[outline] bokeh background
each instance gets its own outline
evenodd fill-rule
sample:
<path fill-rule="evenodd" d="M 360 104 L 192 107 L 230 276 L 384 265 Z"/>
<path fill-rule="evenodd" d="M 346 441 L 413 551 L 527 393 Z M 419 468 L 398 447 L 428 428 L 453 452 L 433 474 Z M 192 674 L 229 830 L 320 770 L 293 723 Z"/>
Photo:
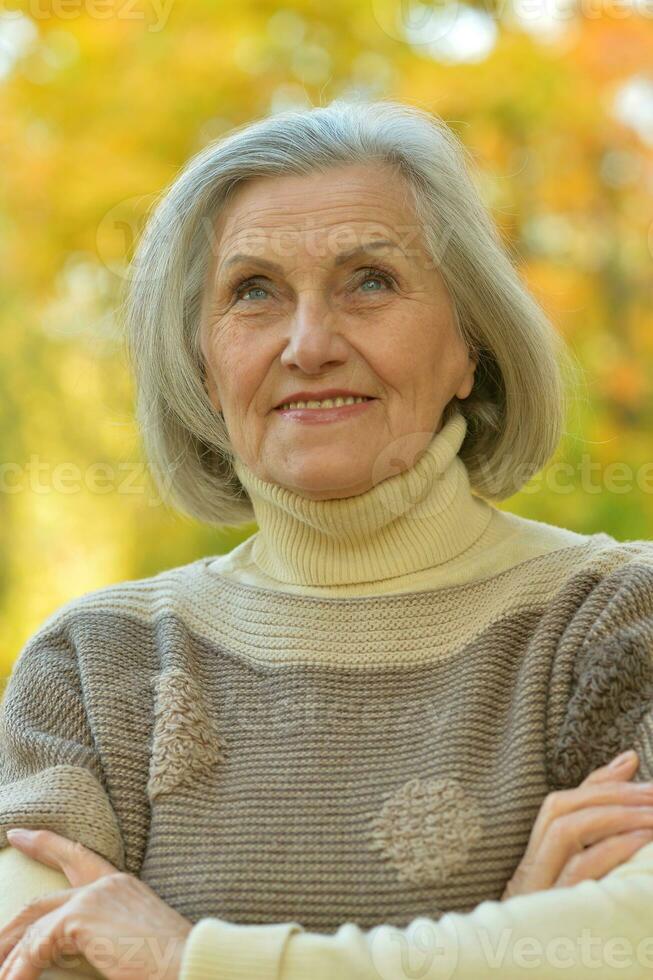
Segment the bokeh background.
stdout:
<path fill-rule="evenodd" d="M 404 0 L 339 0 L 283 3 L 258 0 L 30 0 L 0 7 L 0 674 L 5 678 L 27 637 L 64 601 L 105 584 L 154 574 L 164 568 L 228 550 L 255 530 L 255 524 L 223 533 L 178 515 L 162 504 L 142 461 L 132 416 L 133 394 L 115 304 L 138 236 L 155 196 L 173 179 L 190 156 L 237 124 L 296 105 L 320 105 L 343 93 L 404 100 L 442 116 L 471 150 L 479 167 L 480 188 L 522 276 L 572 349 L 583 370 L 565 436 L 551 465 L 501 508 L 587 533 L 604 530 L 623 540 L 653 536 L 653 0 L 526 0 L 419 4 Z"/>

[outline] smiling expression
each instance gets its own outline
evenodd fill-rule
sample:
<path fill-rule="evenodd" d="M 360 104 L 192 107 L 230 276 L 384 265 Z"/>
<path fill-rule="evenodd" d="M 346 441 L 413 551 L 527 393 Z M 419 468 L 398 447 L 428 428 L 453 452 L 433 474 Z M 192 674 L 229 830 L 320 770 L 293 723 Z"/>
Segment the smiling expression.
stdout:
<path fill-rule="evenodd" d="M 215 410 L 222 411 L 234 452 L 262 480 L 279 484 L 313 499 L 345 497 L 366 491 L 379 479 L 378 462 L 390 446 L 411 445 L 411 455 L 424 448 L 441 425 L 443 410 L 454 395 L 464 400 L 472 390 L 475 364 L 456 328 L 449 292 L 427 249 L 403 179 L 386 164 L 346 164 L 322 173 L 255 178 L 238 187 L 212 228 L 212 257 L 203 298 L 200 341 L 206 367 L 206 388 Z M 347 409 L 282 413 L 276 407 L 298 391 L 318 392 L 327 389 L 344 389 L 374 397 L 373 401 Z"/>

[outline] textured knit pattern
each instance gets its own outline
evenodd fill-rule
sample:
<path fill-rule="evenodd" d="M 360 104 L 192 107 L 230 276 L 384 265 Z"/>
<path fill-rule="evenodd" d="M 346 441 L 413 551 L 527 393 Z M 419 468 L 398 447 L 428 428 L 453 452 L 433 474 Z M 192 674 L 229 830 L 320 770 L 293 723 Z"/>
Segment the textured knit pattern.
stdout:
<path fill-rule="evenodd" d="M 351 963 L 362 946 L 359 929 L 405 927 L 420 917 L 436 920 L 482 908 L 481 921 L 497 921 L 498 900 L 524 851 L 536 816 L 548 791 L 577 785 L 590 772 L 630 746 L 641 754 L 637 780 L 653 778 L 653 542 L 618 542 L 607 534 L 584 535 L 503 513 L 473 495 L 459 451 L 466 434 L 465 418 L 453 415 L 416 462 L 356 497 L 314 502 L 262 480 L 244 465 L 238 471 L 258 517 L 259 531 L 227 556 L 209 556 L 157 575 L 106 587 L 69 601 L 45 621 L 20 652 L 0 710 L 0 849 L 10 826 L 45 827 L 80 841 L 149 884 L 165 902 L 199 925 L 188 954 L 198 977 L 214 975 L 206 941 L 218 935 L 216 956 L 228 977 L 273 976 L 289 922 L 312 932 L 299 950 L 316 950 L 311 964 L 301 958 L 294 976 L 314 976 L 330 968 L 318 940 L 342 929 Z M 593 883 L 594 909 L 609 910 L 613 894 Z M 649 893 L 640 884 L 628 894 L 641 911 Z M 525 918 L 529 895 L 516 908 Z"/>
<path fill-rule="evenodd" d="M 548 790 L 575 785 L 594 768 L 632 744 L 643 756 L 638 778 L 653 778 L 651 667 L 653 648 L 653 545 L 649 542 L 609 542 L 602 536 L 528 560 L 481 581 L 446 589 L 356 598 L 302 596 L 243 585 L 215 573 L 211 557 L 154 576 L 97 590 L 68 603 L 45 622 L 20 653 L 2 705 L 0 753 L 0 847 L 10 826 L 45 826 L 81 841 L 151 885 L 164 900 L 194 922 L 207 915 L 245 924 L 295 921 L 316 932 L 332 933 L 344 923 L 405 925 L 417 916 L 470 910 L 485 899 L 497 899 L 523 854 L 535 816 Z"/>
<path fill-rule="evenodd" d="M 124 866 L 123 841 L 119 825 L 106 790 L 100 757 L 95 747 L 80 679 L 77 655 L 65 630 L 56 630 L 43 642 L 34 641 L 16 663 L 0 711 L 0 810 L 3 831 L 2 845 L 7 843 L 4 831 L 13 826 L 44 826 L 96 849 L 117 866 Z"/>

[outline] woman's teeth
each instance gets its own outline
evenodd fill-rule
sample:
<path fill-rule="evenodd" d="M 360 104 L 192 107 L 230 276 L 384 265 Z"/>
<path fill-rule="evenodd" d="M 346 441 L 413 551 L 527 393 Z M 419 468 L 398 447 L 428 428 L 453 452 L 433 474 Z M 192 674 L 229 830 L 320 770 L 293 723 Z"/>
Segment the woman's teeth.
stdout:
<path fill-rule="evenodd" d="M 338 397 L 334 399 L 327 399 L 320 401 L 313 400 L 292 402 L 279 406 L 279 410 L 302 408 L 329 408 L 358 403 L 371 400 L 373 399 L 363 396 L 359 396 L 355 397 L 349 396 L 347 397 Z"/>

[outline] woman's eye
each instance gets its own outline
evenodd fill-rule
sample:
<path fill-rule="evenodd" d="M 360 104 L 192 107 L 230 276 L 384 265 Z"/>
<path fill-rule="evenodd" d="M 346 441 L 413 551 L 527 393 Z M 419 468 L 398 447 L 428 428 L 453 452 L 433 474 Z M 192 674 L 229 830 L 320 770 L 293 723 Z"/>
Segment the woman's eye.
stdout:
<path fill-rule="evenodd" d="M 256 279 L 249 278 L 236 285 L 233 291 L 233 295 L 236 300 L 244 300 L 246 295 L 251 292 L 260 291 L 267 294 L 270 291 Z M 394 284 L 393 278 L 387 273 L 379 269 L 372 267 L 360 270 L 364 275 L 357 285 L 362 286 L 371 281 L 381 281 L 387 288 L 392 288 Z M 375 292 L 379 290 L 363 290 L 366 292 Z"/>
<path fill-rule="evenodd" d="M 235 287 L 233 296 L 237 299 L 243 299 L 245 294 L 254 290 L 262 290 L 263 292 L 267 292 L 264 286 L 260 285 L 258 282 L 250 280 L 246 280 Z"/>
<path fill-rule="evenodd" d="M 365 274 L 359 285 L 362 286 L 367 282 L 376 280 L 384 283 L 384 285 L 391 288 L 393 285 L 393 280 L 388 274 L 378 269 L 368 268 L 369 269 L 362 270 Z M 366 292 L 375 292 L 379 290 L 363 290 Z"/>

